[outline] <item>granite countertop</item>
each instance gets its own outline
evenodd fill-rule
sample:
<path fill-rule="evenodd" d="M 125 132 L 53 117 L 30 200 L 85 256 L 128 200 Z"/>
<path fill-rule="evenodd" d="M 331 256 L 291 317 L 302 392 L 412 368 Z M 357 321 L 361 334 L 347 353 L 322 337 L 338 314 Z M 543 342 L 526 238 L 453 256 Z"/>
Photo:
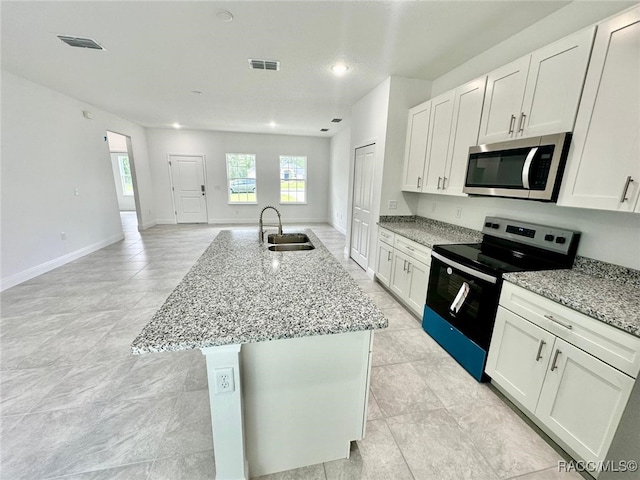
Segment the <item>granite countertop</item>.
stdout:
<path fill-rule="evenodd" d="M 438 244 L 471 243 L 477 243 L 482 241 L 482 232 L 423 217 L 413 216 L 382 216 L 378 223 L 380 227 L 384 228 L 430 248 Z"/>
<path fill-rule="evenodd" d="M 257 230 L 223 230 L 219 234 L 133 342 L 131 348 L 134 354 L 149 352 L 174 351 L 207 347 L 386 328 L 388 321 L 337 260 L 324 246 L 311 230 L 305 230 L 314 246 L 315 250 L 274 252 L 259 244 Z"/>
<path fill-rule="evenodd" d="M 553 270 L 530 272 L 509 273 L 502 276 L 505 280 L 622 330 L 640 337 L 640 271 L 630 269 L 578 256 L 572 270 Z"/>

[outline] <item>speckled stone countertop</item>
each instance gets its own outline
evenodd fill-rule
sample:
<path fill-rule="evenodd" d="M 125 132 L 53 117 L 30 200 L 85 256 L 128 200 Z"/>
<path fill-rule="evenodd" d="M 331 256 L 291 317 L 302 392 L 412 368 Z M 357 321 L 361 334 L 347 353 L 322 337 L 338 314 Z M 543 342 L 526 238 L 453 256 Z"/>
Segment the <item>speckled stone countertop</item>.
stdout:
<path fill-rule="evenodd" d="M 582 257 L 577 257 L 573 269 L 510 273 L 503 276 L 504 280 L 508 281 L 610 325 L 640 337 L 640 271 L 630 269 Z"/>
<path fill-rule="evenodd" d="M 310 230 L 305 230 L 316 249 L 308 251 L 273 252 L 258 243 L 256 230 L 223 230 L 219 234 L 133 342 L 131 348 L 134 354 L 149 352 L 174 351 L 207 347 L 385 328 L 388 321 L 342 266 Z"/>
<path fill-rule="evenodd" d="M 479 243 L 482 239 L 482 233 L 474 230 L 423 217 L 415 216 L 381 216 L 378 223 L 380 227 L 384 228 L 431 248 L 435 245 L 440 244 L 465 243 Z"/>

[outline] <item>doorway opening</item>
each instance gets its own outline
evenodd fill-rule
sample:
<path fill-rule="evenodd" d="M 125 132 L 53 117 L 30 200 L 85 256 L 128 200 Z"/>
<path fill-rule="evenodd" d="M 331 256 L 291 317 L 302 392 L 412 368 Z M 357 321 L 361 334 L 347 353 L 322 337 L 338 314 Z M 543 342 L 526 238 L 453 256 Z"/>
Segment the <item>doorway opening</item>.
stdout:
<path fill-rule="evenodd" d="M 135 167 L 130 136 L 123 135 L 112 131 L 107 131 L 107 139 L 114 181 L 118 202 L 118 206 L 123 225 L 132 226 L 136 222 L 137 229 L 140 230 L 141 220 L 139 205 L 139 199 L 137 193 Z"/>

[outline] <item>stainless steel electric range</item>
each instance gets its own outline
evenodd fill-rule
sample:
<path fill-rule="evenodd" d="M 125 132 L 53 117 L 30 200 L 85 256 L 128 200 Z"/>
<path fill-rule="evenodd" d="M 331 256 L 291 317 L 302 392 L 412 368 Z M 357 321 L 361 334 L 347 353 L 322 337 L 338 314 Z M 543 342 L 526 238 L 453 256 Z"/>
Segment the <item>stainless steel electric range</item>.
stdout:
<path fill-rule="evenodd" d="M 427 296 L 423 319 L 423 329 L 446 350 L 478 381 L 488 380 L 484 370 L 495 319 L 502 282 L 502 274 L 513 272 L 571 268 L 576 254 L 580 233 L 575 231 L 502 218 L 487 217 L 482 231 L 484 235 L 481 243 L 471 244 L 435 245 L 432 250 L 432 259 Z"/>

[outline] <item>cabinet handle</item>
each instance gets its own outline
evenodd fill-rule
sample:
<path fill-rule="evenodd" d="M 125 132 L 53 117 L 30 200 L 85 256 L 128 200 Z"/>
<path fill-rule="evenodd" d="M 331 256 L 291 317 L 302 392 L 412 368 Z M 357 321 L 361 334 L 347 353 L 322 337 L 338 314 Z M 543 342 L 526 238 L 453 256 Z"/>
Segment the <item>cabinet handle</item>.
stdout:
<path fill-rule="evenodd" d="M 447 177 L 443 177 L 442 189 L 444 189 L 442 190 L 446 189 L 446 188 L 445 184 L 446 186 Z"/>
<path fill-rule="evenodd" d="M 556 349 L 553 359 L 551 369 L 551 371 L 555 371 L 553 370 L 557 369 L 557 361 L 558 357 L 561 353 L 562 352 L 558 349 Z"/>
<path fill-rule="evenodd" d="M 407 262 L 407 273 L 410 273 L 410 269 L 411 263 L 409 262 Z"/>
<path fill-rule="evenodd" d="M 524 127 L 526 116 L 522 111 L 520 119 L 518 132 L 522 132 L 524 131 Z"/>
<path fill-rule="evenodd" d="M 421 188 L 421 177 L 418 177 L 417 182 L 417 188 Z"/>
<path fill-rule="evenodd" d="M 440 188 L 440 185 L 442 178 L 443 177 L 438 177 L 437 190 L 441 189 Z"/>
<path fill-rule="evenodd" d="M 403 271 L 407 271 L 407 262 L 405 259 L 404 262 Z"/>
<path fill-rule="evenodd" d="M 545 314 L 544 317 L 570 330 L 572 329 L 572 325 L 568 324 L 558 320 L 554 317 L 551 315 L 549 315 Z"/>
<path fill-rule="evenodd" d="M 514 126 L 516 118 L 515 115 L 511 115 L 510 120 L 509 129 L 508 134 L 512 134 L 514 131 Z"/>
<path fill-rule="evenodd" d="M 392 259 L 392 254 L 390 250 L 388 253 L 388 261 L 391 261 Z"/>
<path fill-rule="evenodd" d="M 542 357 L 542 355 L 541 354 L 543 346 L 547 343 L 543 340 L 540 340 L 539 347 L 536 356 L 536 362 L 538 362 Z"/>
<path fill-rule="evenodd" d="M 626 180 L 622 195 L 620 199 L 620 204 L 629 199 L 625 196 L 627 195 L 630 184 L 630 183 L 634 181 L 632 177 L 628 176 Z"/>
<path fill-rule="evenodd" d="M 406 245 L 406 249 L 412 252 L 416 250 L 412 247 L 408 246 L 407 246 Z"/>

